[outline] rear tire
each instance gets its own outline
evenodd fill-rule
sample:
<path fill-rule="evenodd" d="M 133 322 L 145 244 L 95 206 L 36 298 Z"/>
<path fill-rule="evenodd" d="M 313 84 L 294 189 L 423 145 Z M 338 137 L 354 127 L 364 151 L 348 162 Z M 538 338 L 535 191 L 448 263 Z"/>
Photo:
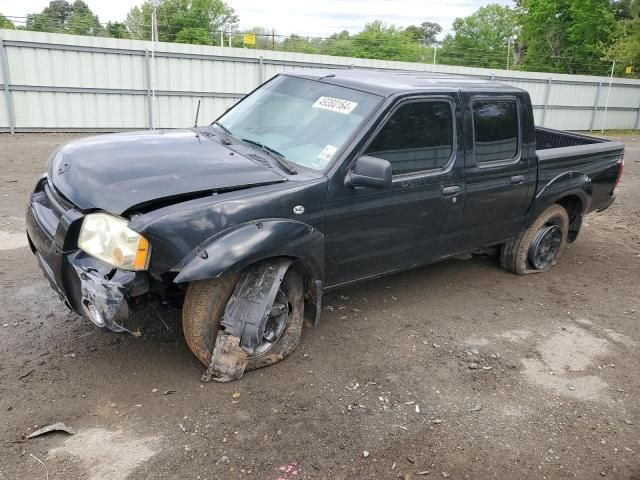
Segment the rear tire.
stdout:
<path fill-rule="evenodd" d="M 500 258 L 500 266 L 506 270 L 519 275 L 545 272 L 557 263 L 566 245 L 569 228 L 569 220 L 567 212 L 564 207 L 554 204 L 542 213 L 530 227 L 522 231 L 514 238 L 505 243 L 502 247 Z"/>
<path fill-rule="evenodd" d="M 202 364 L 209 366 L 225 307 L 240 277 L 240 274 L 230 274 L 220 278 L 193 282 L 189 285 L 185 298 L 182 317 L 183 331 L 187 345 Z M 300 272 L 292 265 L 286 273 L 281 285 L 280 290 L 286 299 L 288 315 L 284 329 L 275 340 L 259 353 L 249 355 L 246 370 L 256 369 L 276 363 L 291 354 L 297 347 L 300 341 L 302 331 L 304 311 L 303 279 Z"/>

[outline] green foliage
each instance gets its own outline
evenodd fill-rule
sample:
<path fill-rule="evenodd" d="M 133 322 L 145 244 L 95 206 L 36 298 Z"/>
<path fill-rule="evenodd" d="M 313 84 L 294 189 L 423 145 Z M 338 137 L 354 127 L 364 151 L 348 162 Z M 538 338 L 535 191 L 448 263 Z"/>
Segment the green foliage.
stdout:
<path fill-rule="evenodd" d="M 342 36 L 342 42 L 328 42 L 327 49 L 329 54 L 336 54 L 359 58 L 381 59 L 385 60 L 420 61 L 422 52 L 422 48 L 420 44 L 414 41 L 413 37 L 404 30 L 393 25 L 387 25 L 379 20 L 366 24 L 362 31 L 352 36 Z"/>
<path fill-rule="evenodd" d="M 111 22 L 111 21 L 106 24 L 105 31 L 106 36 L 113 38 L 119 38 L 121 39 L 130 38 L 129 33 L 125 24 L 121 22 Z"/>
<path fill-rule="evenodd" d="M 15 29 L 13 22 L 12 22 L 4 16 L 5 15 L 0 14 L 0 29 Z"/>
<path fill-rule="evenodd" d="M 203 45 L 212 45 L 212 40 L 211 36 L 209 32 L 203 28 L 199 27 L 187 27 L 182 29 L 177 33 L 174 41 L 178 43 L 183 43 Z"/>
<path fill-rule="evenodd" d="M 430 45 L 436 42 L 438 35 L 442 32 L 442 28 L 439 24 L 432 22 L 424 22 L 417 26 L 410 26 L 405 29 L 405 31 L 413 41 L 425 45 Z"/>
<path fill-rule="evenodd" d="M 195 44 L 204 42 L 205 32 L 208 38 L 207 44 L 215 43 L 214 37 L 219 30 L 230 31 L 235 29 L 238 21 L 233 9 L 222 0 L 162 0 L 157 8 L 158 36 L 160 41 L 173 42 L 179 38 L 187 44 L 193 39 Z M 149 40 L 151 36 L 151 18 L 152 10 L 150 2 L 146 2 L 141 5 L 135 7 L 128 13 L 126 23 L 132 38 Z"/>
<path fill-rule="evenodd" d="M 320 49 L 309 40 L 300 36 L 296 35 L 291 35 L 282 41 L 280 45 L 280 49 L 285 51 L 303 53 L 313 54 L 320 53 Z"/>
<path fill-rule="evenodd" d="M 26 30 L 60 33 L 65 33 L 81 35 L 97 35 L 103 30 L 98 18 L 82 0 L 76 0 L 71 4 L 65 0 L 53 0 L 45 7 L 41 13 L 27 14 Z"/>
<path fill-rule="evenodd" d="M 439 54 L 440 63 L 480 67 L 506 68 L 510 40 L 514 43 L 512 51 L 517 49 L 517 44 L 512 40 L 517 31 L 517 18 L 513 10 L 497 4 L 492 4 L 481 8 L 471 15 L 465 18 L 457 18 L 453 23 L 454 33 L 446 36 Z M 514 63 L 512 58 L 509 63 Z"/>
<path fill-rule="evenodd" d="M 615 28 L 615 21 L 612 4 L 607 0 L 519 0 L 518 5 L 520 14 L 522 39 L 526 48 L 523 67 L 529 70 L 557 71 L 567 73 L 603 73 L 606 66 L 600 59 L 603 47 L 609 43 Z"/>
<path fill-rule="evenodd" d="M 640 65 L 640 18 L 637 17 L 633 19 L 625 19 L 618 22 L 614 36 L 615 40 L 604 52 L 604 58 L 610 62 L 616 60 L 619 68 L 617 72 L 623 73 L 627 66 L 635 67 L 635 71 Z"/>

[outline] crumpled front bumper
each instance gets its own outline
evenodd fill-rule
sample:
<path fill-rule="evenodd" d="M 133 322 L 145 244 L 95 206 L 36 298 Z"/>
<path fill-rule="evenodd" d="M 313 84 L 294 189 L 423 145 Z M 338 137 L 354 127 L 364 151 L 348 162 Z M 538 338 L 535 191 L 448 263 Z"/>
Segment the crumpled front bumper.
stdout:
<path fill-rule="evenodd" d="M 101 327 L 118 332 L 129 331 L 120 323 L 128 318 L 130 293 L 140 285 L 142 279 L 135 272 L 125 271 L 109 266 L 78 249 L 75 245 L 83 215 L 73 209 L 65 209 L 43 185 L 41 181 L 31 199 L 26 216 L 26 229 L 30 245 L 45 276 L 62 301 L 71 309 Z"/>

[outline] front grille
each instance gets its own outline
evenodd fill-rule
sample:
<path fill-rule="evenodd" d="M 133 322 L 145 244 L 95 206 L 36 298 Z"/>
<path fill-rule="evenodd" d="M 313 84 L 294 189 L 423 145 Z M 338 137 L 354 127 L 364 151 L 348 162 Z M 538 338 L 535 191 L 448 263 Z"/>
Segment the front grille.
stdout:
<path fill-rule="evenodd" d="M 55 242 L 59 248 L 67 249 L 71 247 L 74 239 L 67 236 L 67 234 L 71 229 L 75 234 L 79 224 L 78 219 L 82 216 L 80 212 L 51 185 L 45 177 L 39 183 L 31 199 L 31 203 L 36 219 L 40 225 Z M 64 215 L 65 221 L 60 225 Z"/>
<path fill-rule="evenodd" d="M 71 209 L 75 206 L 65 198 L 57 191 L 53 185 L 52 186 L 47 180 L 44 185 L 44 189 L 47 196 L 52 206 L 62 215 L 63 212 Z"/>

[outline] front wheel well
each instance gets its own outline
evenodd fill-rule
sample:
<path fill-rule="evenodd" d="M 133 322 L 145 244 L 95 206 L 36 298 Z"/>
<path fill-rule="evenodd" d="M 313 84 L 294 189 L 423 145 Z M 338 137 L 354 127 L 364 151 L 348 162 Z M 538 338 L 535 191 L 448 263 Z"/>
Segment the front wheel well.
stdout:
<path fill-rule="evenodd" d="M 245 266 L 240 270 L 236 270 L 237 274 L 254 264 L 277 258 L 290 258 L 293 262 L 291 266 L 297 269 L 302 274 L 303 280 L 304 302 L 304 320 L 306 325 L 311 326 L 315 325 L 319 320 L 321 308 L 322 288 L 322 281 L 312 267 L 312 266 L 300 258 L 292 256 L 277 256 L 264 258 Z"/>
<path fill-rule="evenodd" d="M 570 243 L 574 242 L 577 238 L 581 228 L 584 214 L 584 205 L 582 199 L 575 195 L 571 195 L 558 200 L 555 202 L 563 207 L 567 212 L 569 219 L 569 228 L 567 240 Z"/>

